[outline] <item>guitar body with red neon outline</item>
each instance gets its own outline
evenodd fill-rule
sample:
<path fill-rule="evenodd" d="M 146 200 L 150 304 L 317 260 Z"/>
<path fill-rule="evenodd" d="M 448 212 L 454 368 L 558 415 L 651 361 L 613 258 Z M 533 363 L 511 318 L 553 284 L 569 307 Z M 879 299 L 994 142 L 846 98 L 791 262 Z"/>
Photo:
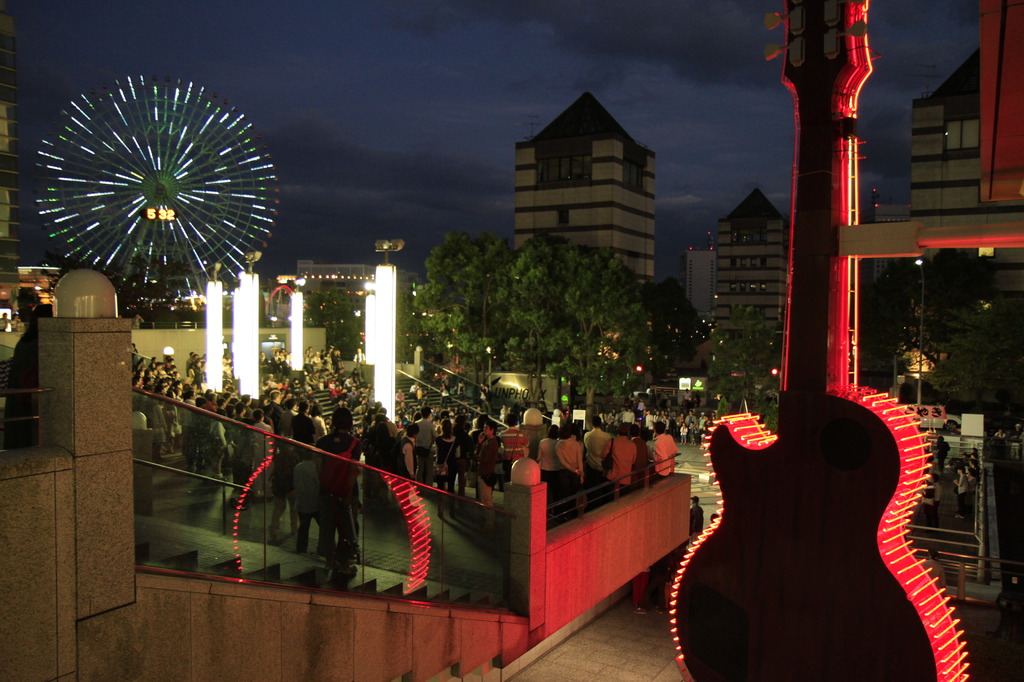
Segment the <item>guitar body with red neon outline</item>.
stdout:
<path fill-rule="evenodd" d="M 720 526 L 703 541 L 687 567 L 677 596 L 676 615 L 682 627 L 681 641 L 689 674 L 698 681 L 857 680 L 913 682 L 936 679 L 931 645 L 917 611 L 879 554 L 877 531 L 900 483 L 900 452 L 889 428 L 870 410 L 842 397 L 787 391 L 780 402 L 780 437 L 763 449 L 752 450 L 737 442 L 728 427 L 716 427 L 711 437 L 713 465 L 724 502 Z"/>
<path fill-rule="evenodd" d="M 683 677 L 701 682 L 865 682 L 966 681 L 965 650 L 947 602 L 910 548 L 905 532 L 930 468 L 918 426 L 893 399 L 856 388 L 856 260 L 838 255 L 838 226 L 857 223 L 857 159 L 856 114 L 860 89 L 872 70 L 866 37 L 868 0 L 786 0 L 780 19 L 788 33 L 783 81 L 793 94 L 797 135 L 794 170 L 782 390 L 779 401 L 779 434 L 770 434 L 749 414 L 717 421 L 709 440 L 711 459 L 722 497 L 720 517 L 692 544 L 673 583 L 672 619 Z"/>

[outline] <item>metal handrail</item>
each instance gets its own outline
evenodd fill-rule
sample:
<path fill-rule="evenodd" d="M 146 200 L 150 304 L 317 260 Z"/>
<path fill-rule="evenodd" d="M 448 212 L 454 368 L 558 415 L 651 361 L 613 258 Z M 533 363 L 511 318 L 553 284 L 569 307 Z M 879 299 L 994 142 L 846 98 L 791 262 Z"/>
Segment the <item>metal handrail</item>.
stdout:
<path fill-rule="evenodd" d="M 440 396 L 440 391 L 433 385 L 429 382 L 425 381 L 421 378 L 418 378 L 402 370 L 396 369 L 396 373 L 423 385 L 428 391 L 432 391 Z M 484 414 L 480 409 L 469 404 L 449 394 L 449 400 L 457 404 L 462 406 L 476 415 Z M 495 420 L 500 425 L 505 427 L 505 423 Z"/>
<path fill-rule="evenodd" d="M 5 424 L 9 422 L 14 422 L 33 421 L 36 423 L 35 434 L 35 442 L 37 447 L 42 442 L 41 431 L 41 426 L 42 422 L 40 414 L 15 417 L 9 417 L 3 416 L 0 412 L 0 430 L 5 430 Z M 30 387 L 32 388 L 6 389 L 0 389 L 0 398 L 6 398 L 11 396 L 26 395 L 31 395 L 49 392 L 54 389 L 47 387 Z M 7 449 L 5 444 L 3 449 Z"/>
<path fill-rule="evenodd" d="M 314 446 L 266 431 L 244 423 L 174 399 L 152 393 L 136 387 L 132 390 L 160 402 L 172 403 L 174 407 L 188 410 L 219 421 L 233 428 L 243 428 L 264 436 L 270 437 L 276 442 L 281 442 L 297 448 L 310 450 L 321 455 L 338 458 L 338 455 L 324 451 Z M 444 490 L 409 479 L 405 479 L 418 488 L 428 488 L 435 494 L 458 497 L 465 502 L 469 502 L 499 513 L 511 515 L 508 511 L 493 507 L 488 507 L 482 503 L 471 498 L 462 497 Z M 361 468 L 373 471 L 381 475 L 402 477 L 359 461 L 351 461 L 351 463 Z M 226 483 L 221 479 L 213 478 L 219 483 Z M 172 467 L 168 468 L 177 471 L 185 471 Z"/>
<path fill-rule="evenodd" d="M 480 384 L 452 371 L 447 368 L 428 360 L 421 360 L 421 364 L 429 365 L 438 369 L 441 371 L 475 386 L 478 388 L 486 388 L 485 384 Z"/>

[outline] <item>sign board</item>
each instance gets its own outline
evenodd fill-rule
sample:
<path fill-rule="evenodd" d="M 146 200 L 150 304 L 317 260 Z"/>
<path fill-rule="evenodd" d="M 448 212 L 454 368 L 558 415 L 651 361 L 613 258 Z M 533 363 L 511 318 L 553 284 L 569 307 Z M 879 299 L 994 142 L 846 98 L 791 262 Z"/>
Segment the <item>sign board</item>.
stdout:
<path fill-rule="evenodd" d="M 917 417 L 921 420 L 921 428 L 940 429 L 944 427 L 947 420 L 945 406 L 941 405 L 906 405 L 907 412 Z"/>
<path fill-rule="evenodd" d="M 984 415 L 978 414 L 965 413 L 961 415 L 961 436 L 984 437 Z"/>
<path fill-rule="evenodd" d="M 574 409 L 572 417 L 574 421 L 585 421 L 586 414 L 586 410 L 582 409 Z"/>
<path fill-rule="evenodd" d="M 697 378 L 691 377 L 681 377 L 677 380 L 679 381 L 678 390 L 704 390 L 706 385 L 705 379 L 701 377 Z"/>

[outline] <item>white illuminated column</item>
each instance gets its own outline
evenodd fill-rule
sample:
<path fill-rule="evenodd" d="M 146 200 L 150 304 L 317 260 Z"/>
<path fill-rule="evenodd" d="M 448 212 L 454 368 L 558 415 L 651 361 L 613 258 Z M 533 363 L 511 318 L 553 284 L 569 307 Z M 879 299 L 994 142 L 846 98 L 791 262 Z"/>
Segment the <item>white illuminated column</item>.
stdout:
<path fill-rule="evenodd" d="M 377 331 L 376 326 L 376 295 L 373 293 L 367 293 L 365 303 L 365 315 L 364 352 L 366 356 L 366 364 L 375 365 L 376 340 Z"/>
<path fill-rule="evenodd" d="M 234 293 L 233 314 L 233 366 L 234 374 L 238 380 L 238 394 L 259 395 L 258 327 L 259 321 L 259 275 L 241 272 L 239 276 L 239 284 Z"/>
<path fill-rule="evenodd" d="M 375 320 L 374 349 L 371 354 L 374 360 L 374 390 L 375 398 L 387 411 L 388 418 L 395 418 L 395 353 L 397 286 L 396 267 L 389 265 L 381 265 L 376 268 L 376 284 L 374 316 Z"/>
<path fill-rule="evenodd" d="M 290 336 L 291 344 L 291 368 L 294 370 L 301 370 L 304 365 L 304 361 L 303 314 L 303 293 L 297 290 L 292 294 L 291 301 L 291 331 Z"/>
<path fill-rule="evenodd" d="M 218 392 L 222 390 L 223 340 L 223 284 L 218 281 L 209 281 L 206 288 L 206 357 L 205 380 L 207 387 Z"/>

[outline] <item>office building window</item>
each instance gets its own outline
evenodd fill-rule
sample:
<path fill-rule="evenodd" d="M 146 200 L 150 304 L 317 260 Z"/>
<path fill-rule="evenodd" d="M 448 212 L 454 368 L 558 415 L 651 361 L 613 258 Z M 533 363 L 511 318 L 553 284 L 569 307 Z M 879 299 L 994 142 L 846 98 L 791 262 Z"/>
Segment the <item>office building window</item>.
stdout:
<path fill-rule="evenodd" d="M 966 120 L 948 121 L 946 125 L 945 140 L 945 149 L 950 150 L 976 148 L 980 146 L 980 119 L 968 119 Z"/>
<path fill-rule="evenodd" d="M 628 161 L 624 162 L 623 180 L 625 184 L 641 187 L 643 183 L 643 171 L 642 167 L 635 163 Z"/>
<path fill-rule="evenodd" d="M 537 179 L 538 183 L 582 179 L 590 179 L 592 174 L 592 159 L 591 155 L 553 158 L 538 160 Z"/>

